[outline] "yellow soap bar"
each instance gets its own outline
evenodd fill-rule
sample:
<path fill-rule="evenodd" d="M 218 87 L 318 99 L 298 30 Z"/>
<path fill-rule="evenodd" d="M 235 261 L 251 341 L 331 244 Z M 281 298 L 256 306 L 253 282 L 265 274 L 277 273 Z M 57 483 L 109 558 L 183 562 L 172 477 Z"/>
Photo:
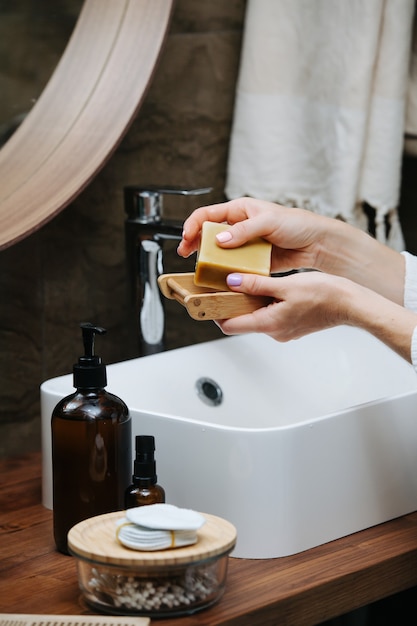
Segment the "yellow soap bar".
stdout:
<path fill-rule="evenodd" d="M 207 221 L 203 223 L 200 243 L 195 270 L 194 284 L 198 286 L 213 288 L 221 291 L 228 290 L 226 279 L 227 275 L 233 272 L 252 273 L 266 276 L 270 275 L 271 254 L 272 244 L 261 238 L 256 238 L 237 248 L 225 249 L 218 246 L 215 238 L 218 233 L 229 228 L 230 225 Z"/>

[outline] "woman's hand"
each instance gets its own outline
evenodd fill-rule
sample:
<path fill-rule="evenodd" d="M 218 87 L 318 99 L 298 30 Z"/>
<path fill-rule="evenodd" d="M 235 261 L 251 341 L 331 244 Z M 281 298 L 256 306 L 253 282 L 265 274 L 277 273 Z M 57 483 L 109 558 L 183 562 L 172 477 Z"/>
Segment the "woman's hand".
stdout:
<path fill-rule="evenodd" d="M 411 360 L 410 350 L 412 333 L 417 324 L 416 314 L 372 291 L 344 278 L 319 272 L 314 271 L 297 273 L 281 277 L 266 277 L 250 274 L 229 274 L 228 285 L 233 291 L 256 295 L 266 295 L 273 299 L 272 303 L 251 313 L 226 320 L 216 320 L 217 324 L 225 334 L 230 335 L 253 332 L 262 332 L 281 342 L 299 338 L 313 332 L 344 324 L 360 327 L 374 335 L 407 360 Z"/>
<path fill-rule="evenodd" d="M 215 322 L 226 335 L 253 332 L 261 332 L 267 334 L 278 341 L 285 342 L 316 331 L 343 324 L 349 324 L 350 287 L 351 283 L 345 279 L 318 272 L 303 272 L 281 277 L 267 277 L 251 274 L 229 274 L 227 281 L 229 286 L 233 291 L 254 295 L 270 296 L 272 303 L 249 314 Z"/>
<path fill-rule="evenodd" d="M 226 248 L 238 247 L 249 240 L 259 236 L 265 238 L 273 244 L 271 272 L 285 271 L 302 267 L 317 268 L 320 264 L 319 258 L 323 237 L 332 226 L 332 220 L 301 209 L 287 208 L 273 203 L 246 198 L 199 208 L 184 222 L 183 237 L 177 252 L 182 256 L 187 257 L 198 249 L 203 221 L 224 222 L 230 223 L 229 239 L 218 239 L 219 245 Z"/>
<path fill-rule="evenodd" d="M 345 277 L 375 291 L 399 304 L 403 303 L 405 263 L 402 255 L 377 241 L 364 232 L 340 220 L 323 216 L 301 209 L 284 207 L 273 203 L 245 197 L 227 202 L 200 208 L 194 211 L 184 223 L 183 237 L 178 247 L 178 253 L 182 256 L 187 257 L 198 249 L 203 221 L 228 222 L 231 228 L 217 236 L 218 245 L 225 248 L 237 247 L 257 236 L 265 238 L 273 244 L 271 259 L 271 272 L 276 273 L 302 268 L 313 268 L 327 273 Z"/>

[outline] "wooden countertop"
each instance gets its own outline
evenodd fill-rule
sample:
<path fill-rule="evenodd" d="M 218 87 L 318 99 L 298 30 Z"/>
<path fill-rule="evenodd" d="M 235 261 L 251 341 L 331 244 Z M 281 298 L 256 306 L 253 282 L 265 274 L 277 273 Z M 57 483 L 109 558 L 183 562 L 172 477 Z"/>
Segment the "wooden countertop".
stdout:
<path fill-rule="evenodd" d="M 417 512 L 384 524 L 290 557 L 265 560 L 251 560 L 230 558 L 226 592 L 218 604 L 193 616 L 159 620 L 164 626 L 280 626 L 311 626 L 410 587 L 417 585 Z M 0 489 L 0 613 L 66 614 L 91 614 L 80 599 L 74 560 L 55 551 L 52 532 L 52 512 L 41 506 L 41 459 L 39 454 L 0 461 L 1 484 Z"/>

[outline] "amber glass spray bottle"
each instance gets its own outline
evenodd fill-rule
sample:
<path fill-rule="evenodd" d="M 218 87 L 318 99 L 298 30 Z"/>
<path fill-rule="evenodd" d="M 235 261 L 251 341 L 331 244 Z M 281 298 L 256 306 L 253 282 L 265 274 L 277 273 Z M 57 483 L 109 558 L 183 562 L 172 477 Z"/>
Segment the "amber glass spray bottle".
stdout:
<path fill-rule="evenodd" d="M 129 508 L 165 502 L 165 490 L 157 483 L 156 464 L 154 456 L 155 446 L 155 440 L 153 436 L 136 436 L 135 443 L 136 457 L 134 463 L 134 467 L 132 479 L 132 483 L 126 491 L 125 498 L 125 507 Z"/>
<path fill-rule="evenodd" d="M 57 549 L 68 554 L 67 533 L 73 525 L 92 516 L 123 509 L 125 491 L 130 482 L 132 462 L 132 444 L 131 421 L 128 408 L 121 399 L 105 390 L 107 383 L 106 367 L 98 356 L 94 355 L 94 339 L 96 334 L 104 334 L 105 329 L 86 323 L 81 323 L 85 355 L 79 358 L 73 369 L 75 392 L 61 400 L 54 409 L 52 416 L 53 509 L 54 536 Z"/>

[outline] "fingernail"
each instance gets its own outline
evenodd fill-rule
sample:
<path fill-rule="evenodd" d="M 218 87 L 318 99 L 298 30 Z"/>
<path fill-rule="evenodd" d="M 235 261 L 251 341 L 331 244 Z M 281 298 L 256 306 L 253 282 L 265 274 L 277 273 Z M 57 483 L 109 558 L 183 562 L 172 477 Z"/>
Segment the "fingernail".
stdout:
<path fill-rule="evenodd" d="M 227 276 L 227 277 L 226 281 L 229 286 L 240 286 L 242 282 L 242 274 L 236 273 L 232 273 Z"/>
<path fill-rule="evenodd" d="M 230 241 L 232 238 L 232 236 L 230 232 L 228 231 L 222 231 L 216 235 L 216 238 L 218 242 L 223 243 Z"/>

